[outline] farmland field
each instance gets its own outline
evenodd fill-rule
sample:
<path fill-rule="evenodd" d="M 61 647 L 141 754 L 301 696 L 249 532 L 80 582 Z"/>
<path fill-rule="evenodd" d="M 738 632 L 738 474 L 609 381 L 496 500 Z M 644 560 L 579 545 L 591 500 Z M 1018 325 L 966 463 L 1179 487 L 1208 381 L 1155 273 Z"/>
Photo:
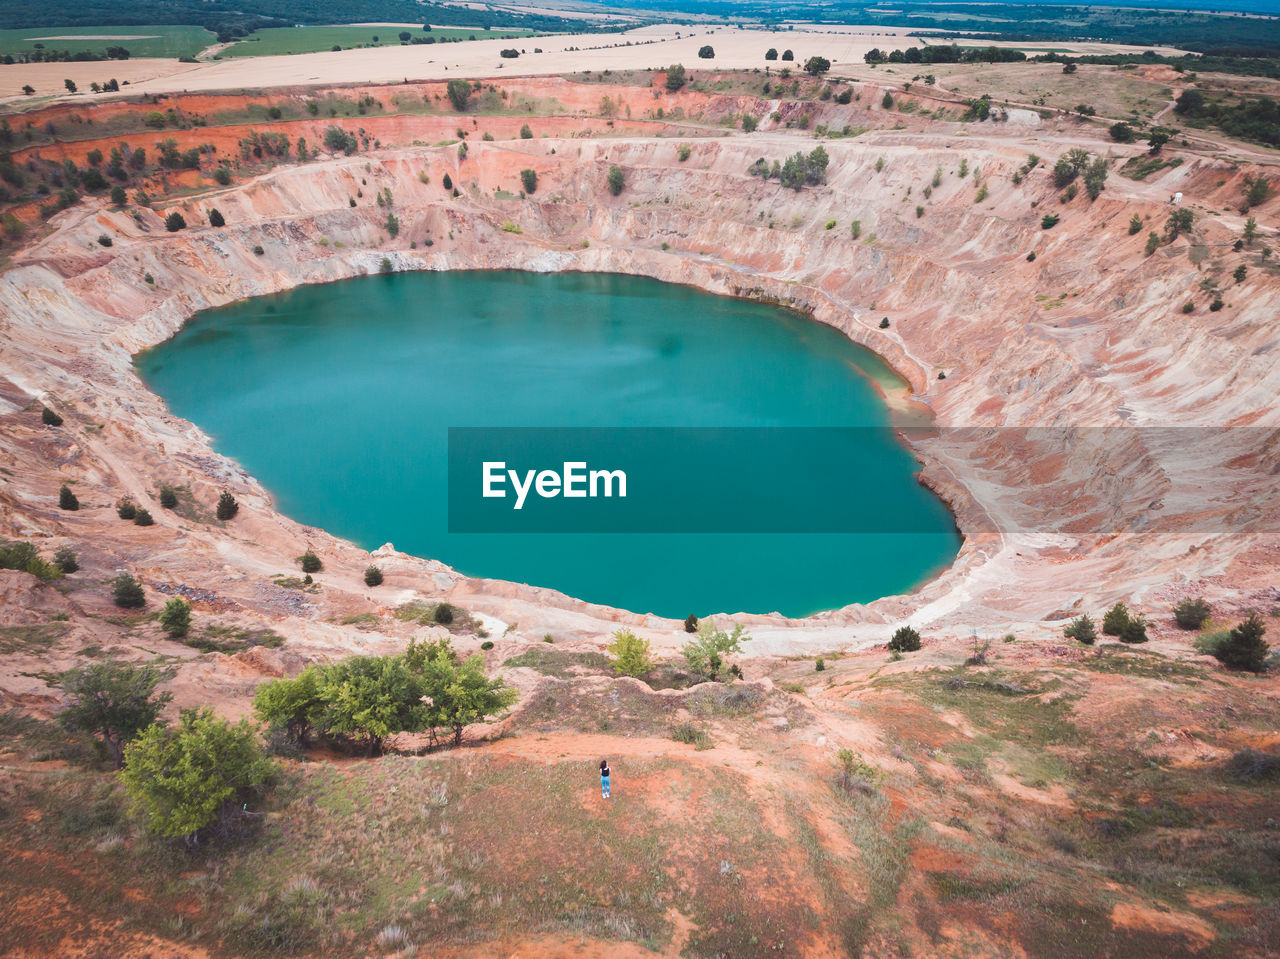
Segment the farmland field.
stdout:
<path fill-rule="evenodd" d="M 47 27 L 0 30 L 0 56 L 32 52 L 38 42 L 47 50 L 101 53 L 109 46 L 121 46 L 129 50 L 132 57 L 193 57 L 216 40 L 215 35 L 202 27 L 189 25 L 130 25 L 124 26 L 66 27 Z"/>
<path fill-rule="evenodd" d="M 412 29 L 400 26 L 321 26 L 317 27 L 267 28 L 256 31 L 248 38 L 235 44 L 223 52 L 221 56 L 259 56 L 308 53 L 330 51 L 335 45 L 343 48 L 400 45 L 399 34 L 403 31 L 411 32 L 415 37 L 428 36 L 420 28 Z M 429 35 L 438 40 L 462 40 L 507 37 L 515 38 L 532 36 L 531 31 L 505 31 L 494 29 L 487 31 L 476 27 L 431 30 Z"/>

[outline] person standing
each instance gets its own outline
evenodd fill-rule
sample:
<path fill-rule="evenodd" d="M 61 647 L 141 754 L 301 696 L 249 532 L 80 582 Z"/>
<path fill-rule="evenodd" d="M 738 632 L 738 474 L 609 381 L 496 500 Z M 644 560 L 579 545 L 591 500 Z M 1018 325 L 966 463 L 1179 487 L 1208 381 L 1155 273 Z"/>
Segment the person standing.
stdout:
<path fill-rule="evenodd" d="M 600 763 L 600 770 L 602 794 L 602 798 L 606 799 L 610 798 L 610 778 L 611 770 L 606 759 L 602 759 Z"/>

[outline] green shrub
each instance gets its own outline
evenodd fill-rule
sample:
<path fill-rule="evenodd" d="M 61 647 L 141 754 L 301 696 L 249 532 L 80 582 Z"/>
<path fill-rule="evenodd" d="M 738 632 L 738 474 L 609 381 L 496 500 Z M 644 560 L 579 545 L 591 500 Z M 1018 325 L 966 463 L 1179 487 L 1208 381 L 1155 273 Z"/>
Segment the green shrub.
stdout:
<path fill-rule="evenodd" d="M 223 491 L 220 496 L 216 508 L 216 515 L 217 519 L 224 521 L 231 519 L 238 513 L 238 504 L 234 497 L 227 491 Z"/>
<path fill-rule="evenodd" d="M 384 579 L 382 570 L 376 565 L 369 565 L 364 574 L 364 581 L 367 586 L 374 587 L 381 585 Z"/>
<path fill-rule="evenodd" d="M 1265 625 L 1256 612 L 1251 612 L 1245 622 L 1231 629 L 1224 640 L 1218 644 L 1214 654 L 1217 659 L 1230 669 L 1249 671 L 1257 673 L 1265 671 L 1269 646 L 1262 638 L 1265 632 Z"/>
<path fill-rule="evenodd" d="M 1125 603 L 1117 603 L 1104 614 L 1102 625 L 1102 632 L 1107 635 L 1120 636 L 1125 626 L 1130 620 L 1130 615 Z"/>
<path fill-rule="evenodd" d="M 135 514 L 133 521 L 135 525 L 146 527 L 154 524 L 154 520 L 149 511 L 144 508 L 138 508 Z"/>
<path fill-rule="evenodd" d="M 1214 632 L 1202 633 L 1193 641 L 1193 647 L 1199 654 L 1212 656 L 1217 658 L 1220 647 L 1229 640 L 1230 630 L 1219 630 Z"/>
<path fill-rule="evenodd" d="M 159 502 L 162 507 L 168 509 L 174 509 L 177 505 L 178 501 L 176 492 L 172 486 L 164 485 L 160 487 L 159 496 Z"/>
<path fill-rule="evenodd" d="M 879 329 L 887 329 L 891 326 L 888 317 L 883 317 L 879 324 Z"/>
<path fill-rule="evenodd" d="M 724 664 L 724 656 L 730 653 L 739 653 L 743 642 L 749 641 L 750 637 L 743 632 L 743 627 L 736 623 L 731 634 L 716 628 L 712 621 L 704 621 L 698 625 L 697 639 L 689 642 L 681 651 L 691 672 L 715 681 Z"/>
<path fill-rule="evenodd" d="M 745 133 L 752 133 L 758 128 L 758 120 L 754 117 L 748 114 L 743 116 L 742 121 L 742 128 Z"/>
<path fill-rule="evenodd" d="M 232 179 L 232 174 L 230 169 L 225 166 L 218 166 L 212 173 L 213 179 L 220 185 L 225 186 L 230 184 Z"/>
<path fill-rule="evenodd" d="M 60 487 L 59 496 L 59 507 L 64 510 L 71 511 L 75 511 L 79 509 L 79 503 L 78 499 L 72 491 L 66 484 Z"/>
<path fill-rule="evenodd" d="M 65 574 L 70 574 L 80 570 L 77 555 L 70 547 L 65 546 L 58 549 L 54 555 L 54 564 Z"/>
<path fill-rule="evenodd" d="M 298 676 L 268 682 L 258 687 L 254 700 L 254 709 L 259 718 L 269 724 L 282 724 L 290 741 L 305 746 L 311 728 L 319 714 L 324 702 L 319 693 L 321 683 L 322 671 L 320 667 L 312 665 L 303 670 Z"/>
<path fill-rule="evenodd" d="M 687 722 L 676 725 L 671 729 L 670 736 L 674 741 L 693 746 L 700 751 L 712 748 L 713 744 L 706 730 L 696 726 L 692 723 Z"/>
<path fill-rule="evenodd" d="M 234 726 L 207 708 L 183 711 L 178 727 L 170 729 L 154 723 L 125 749 L 125 767 L 121 774 L 128 795 L 146 813 L 148 829 L 159 836 L 192 838 L 205 829 L 219 823 L 225 832 L 248 802 L 264 790 L 276 770 L 258 744 L 253 727 L 244 719 Z"/>
<path fill-rule="evenodd" d="M 105 661 L 75 668 L 61 674 L 60 685 L 68 704 L 58 717 L 60 724 L 69 731 L 86 733 L 103 738 L 117 769 L 122 766 L 125 746 L 156 721 L 164 707 L 172 698 L 172 692 L 154 696 L 155 686 L 172 675 L 153 664 L 139 665 L 116 661 Z"/>
<path fill-rule="evenodd" d="M 825 662 L 823 657 L 818 657 L 815 662 L 815 671 L 825 671 Z"/>
<path fill-rule="evenodd" d="M 454 608 L 448 602 L 443 602 L 436 605 L 433 612 L 433 619 L 436 624 L 448 626 L 454 622 L 455 616 Z"/>
<path fill-rule="evenodd" d="M 1185 598 L 1177 603 L 1173 608 L 1175 621 L 1180 628 L 1187 630 L 1197 630 L 1201 628 L 1211 615 L 1211 609 L 1202 597 L 1194 599 Z"/>
<path fill-rule="evenodd" d="M 1250 748 L 1246 748 L 1235 753 L 1225 764 L 1226 772 L 1236 780 L 1247 783 L 1271 781 L 1280 779 L 1280 755 L 1273 754 Z"/>
<path fill-rule="evenodd" d="M 1059 223 L 1060 217 L 1054 214 L 1046 214 L 1042 217 L 1041 224 L 1041 228 L 1045 230 L 1051 229 Z"/>
<path fill-rule="evenodd" d="M 889 642 L 888 647 L 891 652 L 907 652 L 920 650 L 922 643 L 920 635 L 913 627 L 904 625 L 896 630 Z"/>
<path fill-rule="evenodd" d="M 665 85 L 666 89 L 671 92 L 676 92 L 682 88 L 686 82 L 686 71 L 682 64 L 673 64 L 667 68 L 666 74 Z"/>
<path fill-rule="evenodd" d="M 1140 616 L 1131 616 L 1122 626 L 1118 637 L 1121 642 L 1128 644 L 1136 644 L 1148 642 L 1146 631 L 1147 622 Z"/>
<path fill-rule="evenodd" d="M 145 595 L 142 586 L 138 580 L 128 573 L 120 573 L 114 579 L 112 585 L 112 594 L 115 605 L 122 608 L 141 608 L 145 606 Z"/>
<path fill-rule="evenodd" d="M 520 175 L 522 187 L 525 193 L 531 195 L 535 193 L 537 188 L 538 180 L 536 171 L 532 169 L 527 168 L 520 171 Z"/>
<path fill-rule="evenodd" d="M 164 224 L 167 231 L 172 232 L 177 232 L 185 228 L 187 224 L 181 213 L 174 211 L 165 216 Z"/>
<path fill-rule="evenodd" d="M 616 196 L 620 194 L 625 186 L 623 169 L 616 165 L 612 165 L 609 169 L 607 176 L 607 185 L 609 190 L 612 195 Z"/>
<path fill-rule="evenodd" d="M 42 407 L 42 412 L 41 416 L 43 425 L 57 427 L 63 425 L 63 418 L 55 412 L 47 407 Z"/>
<path fill-rule="evenodd" d="M 252 249 L 253 253 L 258 256 L 263 256 L 265 252 L 264 248 L 260 245 L 255 245 Z"/>
<path fill-rule="evenodd" d="M 453 79 L 448 82 L 446 90 L 447 96 L 456 112 L 465 112 L 468 106 L 473 89 L 471 83 L 465 80 Z"/>
<path fill-rule="evenodd" d="M 684 162 L 688 160 L 691 154 L 691 148 L 689 144 L 680 144 L 677 149 L 677 155 L 679 162 Z"/>
<path fill-rule="evenodd" d="M 1073 620 L 1064 628 L 1064 634 L 1066 638 L 1074 639 L 1086 645 L 1093 645 L 1096 640 L 1096 633 L 1095 626 L 1091 618 L 1086 614 L 1080 616 Z"/>
<path fill-rule="evenodd" d="M 533 134 L 529 125 L 526 123 L 522 125 L 519 134 L 521 139 L 533 139 Z"/>
<path fill-rule="evenodd" d="M 1129 221 L 1128 230 L 1129 235 L 1135 235 L 1141 231 L 1143 224 L 1142 218 L 1138 214 L 1134 213 Z"/>
<path fill-rule="evenodd" d="M 210 210 L 208 218 L 210 226 L 217 228 L 225 226 L 225 219 L 219 210 L 214 208 Z"/>
<path fill-rule="evenodd" d="M 126 498 L 120 501 L 117 505 L 117 514 L 120 519 L 132 521 L 137 516 L 137 506 L 130 499 Z"/>
<path fill-rule="evenodd" d="M 191 606 L 186 600 L 180 597 L 175 597 L 167 601 L 160 614 L 159 621 L 161 627 L 172 637 L 182 637 L 188 633 L 191 622 Z"/>
<path fill-rule="evenodd" d="M 614 657 L 612 664 L 615 674 L 639 678 L 651 670 L 654 664 L 650 655 L 650 645 L 648 641 L 638 637 L 628 629 L 621 629 L 613 634 L 613 641 L 606 647 L 606 651 Z"/>
<path fill-rule="evenodd" d="M 300 556 L 296 560 L 299 564 L 302 571 L 309 574 L 319 572 L 323 570 L 323 564 L 320 559 L 312 550 L 308 549 Z"/>
<path fill-rule="evenodd" d="M 684 620 L 684 632 L 692 634 L 698 632 L 698 616 L 691 614 Z"/>
<path fill-rule="evenodd" d="M 482 642 L 480 648 L 485 651 L 493 649 L 495 645 L 493 641 L 487 640 Z"/>

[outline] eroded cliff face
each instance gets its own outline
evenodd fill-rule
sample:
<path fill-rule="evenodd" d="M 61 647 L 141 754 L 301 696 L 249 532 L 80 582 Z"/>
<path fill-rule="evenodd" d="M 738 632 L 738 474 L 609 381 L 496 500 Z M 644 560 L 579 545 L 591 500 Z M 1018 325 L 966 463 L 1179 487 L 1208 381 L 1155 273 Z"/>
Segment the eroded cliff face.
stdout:
<path fill-rule="evenodd" d="M 445 597 L 522 632 L 599 639 L 625 621 L 666 647 L 679 641 L 674 623 L 582 603 L 549 590 L 462 577 L 433 561 L 382 551 L 387 584 L 372 590 L 359 585 L 370 554 L 276 513 L 265 490 L 148 392 L 132 369 L 131 354 L 169 338 L 196 311 L 253 295 L 377 272 L 385 256 L 396 270 L 498 269 L 620 271 L 799 307 L 885 357 L 932 412 L 937 430 L 912 437 L 927 482 L 952 504 L 966 543 L 952 568 L 914 593 L 792 621 L 750 615 L 756 653 L 884 642 L 888 626 L 905 620 L 946 636 L 1008 628 L 1057 633 L 1062 617 L 1121 599 L 1154 609 L 1192 589 L 1235 607 L 1274 604 L 1267 591 L 1276 560 L 1277 369 L 1277 278 L 1261 246 L 1232 251 L 1245 219 L 1235 210 L 1244 171 L 1198 155 L 1141 183 L 1111 173 L 1101 197 L 1060 203 L 1047 166 L 1082 138 L 1077 128 L 1038 132 L 1031 124 L 914 126 L 821 143 L 830 156 L 826 184 L 797 192 L 745 172 L 760 157 L 771 163 L 818 144 L 784 125 L 750 136 L 502 139 L 456 147 L 403 146 L 276 169 L 225 190 L 134 212 L 88 202 L 57 216 L 52 234 L 20 253 L 0 284 L 5 532 L 52 547 L 71 542 L 103 582 L 119 567 L 134 570 L 147 585 L 184 584 L 204 590 L 207 609 L 275 623 L 295 659 L 398 645 L 399 638 L 339 626 L 342 616 L 418 596 Z M 152 508 L 158 526 L 142 529 L 117 521 L 113 505 L 124 495 L 148 504 L 161 483 L 185 484 L 203 504 L 229 488 L 243 507 L 225 527 Z M 301 594 L 269 585 L 308 545 L 326 557 L 323 594 Z M 1144 255 L 1148 233 L 1163 231 L 1176 190 L 1195 213 L 1194 232 Z M 283 654 L 262 654 L 241 664 L 248 674 L 292 668 Z M 389 188 L 401 229 L 391 241 L 374 194 Z M 184 682 L 234 682 L 205 663 L 190 665 Z M 73 483 L 83 507 L 75 514 L 57 510 L 58 486 Z M 613 198 L 604 183 L 611 164 L 625 170 L 626 188 Z M 537 170 L 537 194 L 519 199 L 519 170 Z M 42 427 L 37 400 L 59 411 L 64 426 Z M 162 215 L 177 209 L 191 227 L 168 234 Z M 402 118 L 403 137 L 439 118 Z M 1251 211 L 1269 234 L 1272 204 Z M 215 205 L 228 226 L 203 227 Z M 1032 149 L 1047 161 L 1020 174 Z M 1230 277 L 1238 261 L 1249 265 L 1242 284 Z M 890 397 L 909 420 L 906 393 Z M 1226 305 L 1210 312 L 1214 283 Z M 461 195 L 442 188 L 446 172 Z"/>

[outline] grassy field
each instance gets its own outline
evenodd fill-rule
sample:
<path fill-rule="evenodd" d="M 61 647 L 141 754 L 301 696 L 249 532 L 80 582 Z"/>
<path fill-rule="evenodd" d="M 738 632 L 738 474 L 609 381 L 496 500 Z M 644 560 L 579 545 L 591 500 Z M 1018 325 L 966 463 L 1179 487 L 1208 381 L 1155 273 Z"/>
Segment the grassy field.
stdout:
<path fill-rule="evenodd" d="M 129 50 L 132 57 L 161 57 L 168 58 L 193 57 L 216 40 L 215 35 L 202 27 L 187 25 L 135 25 L 130 26 L 72 27 L 50 27 L 7 30 L 0 30 L 0 56 L 32 52 L 37 42 L 50 50 L 102 53 L 109 46 L 121 46 Z"/>
<path fill-rule="evenodd" d="M 273 28 L 258 30 L 248 38 L 235 44 L 223 52 L 221 56 L 259 56 L 306 53 L 329 51 L 335 46 L 345 48 L 400 45 L 399 33 L 410 28 L 393 26 L 373 27 L 322 26 L 316 27 Z M 507 37 L 516 38 L 532 36 L 530 31 L 505 31 L 494 29 L 488 31 L 478 28 L 434 29 L 428 34 L 439 40 L 462 40 Z M 419 28 L 409 31 L 416 37 L 424 37 L 428 35 Z"/>

